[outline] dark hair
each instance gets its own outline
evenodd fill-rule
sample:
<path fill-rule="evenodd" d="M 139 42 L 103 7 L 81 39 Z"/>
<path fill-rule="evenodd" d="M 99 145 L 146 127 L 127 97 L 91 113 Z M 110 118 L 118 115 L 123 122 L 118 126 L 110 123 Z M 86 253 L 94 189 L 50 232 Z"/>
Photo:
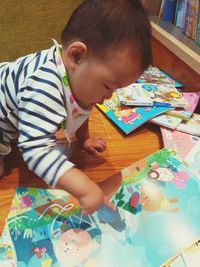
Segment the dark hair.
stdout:
<path fill-rule="evenodd" d="M 82 41 L 88 48 L 91 53 L 98 55 L 102 55 L 106 48 L 111 47 L 122 48 L 125 44 L 132 45 L 134 50 L 136 49 L 140 53 L 141 59 L 142 67 L 146 68 L 152 61 L 151 43 L 151 27 L 147 13 L 139 0 L 83 0 L 83 2 L 75 9 L 70 18 L 61 35 L 61 40 L 64 47 L 77 40 Z"/>

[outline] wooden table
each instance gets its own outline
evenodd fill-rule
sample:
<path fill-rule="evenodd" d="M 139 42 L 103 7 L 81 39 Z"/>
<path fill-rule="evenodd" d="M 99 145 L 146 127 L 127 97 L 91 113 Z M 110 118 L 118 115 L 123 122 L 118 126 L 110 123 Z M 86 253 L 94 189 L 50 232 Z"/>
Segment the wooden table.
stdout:
<path fill-rule="evenodd" d="M 81 151 L 77 143 L 74 143 L 72 147 L 71 161 L 75 163 L 77 167 L 86 173 L 89 177 L 95 181 L 100 181 L 129 165 L 143 158 L 161 148 L 162 148 L 162 141 L 159 126 L 157 126 L 146 123 L 127 136 L 126 136 L 105 117 L 98 109 L 94 108 L 94 109 L 90 118 L 90 131 L 91 135 L 99 136 L 103 138 L 107 141 L 107 150 L 101 154 L 95 156 Z M 21 186 L 40 187 L 47 188 L 47 185 L 33 173 L 29 171 L 24 163 L 20 153 L 17 149 L 14 149 L 12 153 L 6 158 L 6 175 L 0 178 L 0 235 L 5 224 L 5 220 L 8 214 L 11 203 L 17 186 Z M 58 138 L 61 142 L 63 139 L 63 132 L 58 132 Z"/>

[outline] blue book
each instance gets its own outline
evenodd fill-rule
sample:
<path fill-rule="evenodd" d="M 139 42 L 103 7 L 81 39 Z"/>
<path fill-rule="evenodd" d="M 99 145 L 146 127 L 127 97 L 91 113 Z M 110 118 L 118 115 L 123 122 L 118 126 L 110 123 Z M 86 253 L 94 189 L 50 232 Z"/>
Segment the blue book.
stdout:
<path fill-rule="evenodd" d="M 158 115 L 168 111 L 172 109 L 171 107 L 134 107 L 122 105 L 120 103 L 117 92 L 114 92 L 112 98 L 104 101 L 103 105 L 97 104 L 97 106 L 103 113 L 109 119 L 122 131 L 127 135 L 128 134 L 149 120 Z"/>
<path fill-rule="evenodd" d="M 168 21 L 172 22 L 172 21 L 174 17 L 176 2 L 176 0 L 167 0 L 165 6 L 162 19 L 166 21 Z"/>

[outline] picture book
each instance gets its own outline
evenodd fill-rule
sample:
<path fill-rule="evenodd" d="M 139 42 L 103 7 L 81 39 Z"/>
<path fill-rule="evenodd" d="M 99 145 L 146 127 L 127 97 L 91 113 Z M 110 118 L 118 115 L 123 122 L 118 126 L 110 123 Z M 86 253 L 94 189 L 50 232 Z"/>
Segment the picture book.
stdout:
<path fill-rule="evenodd" d="M 164 127 L 159 128 L 161 129 L 162 138 L 164 147 L 171 151 L 172 152 L 180 158 L 184 160 L 187 156 L 193 147 L 199 142 L 200 142 L 200 137 L 192 135 L 182 132 L 176 130 L 172 130 Z"/>
<path fill-rule="evenodd" d="M 142 106 L 163 106 L 178 107 L 185 108 L 188 104 L 186 100 L 183 96 L 183 93 L 179 91 L 172 85 L 159 84 L 139 83 L 140 84 L 134 83 L 124 88 L 118 89 L 117 92 L 118 97 L 121 104 L 125 105 Z"/>
<path fill-rule="evenodd" d="M 164 147 L 171 151 L 175 155 L 179 158 L 183 160 L 185 164 L 189 165 L 188 166 L 195 175 L 200 178 L 200 137 L 181 132 L 176 130 L 172 130 L 162 127 L 161 126 L 161 131 Z"/>
<path fill-rule="evenodd" d="M 120 104 L 124 105 L 143 106 L 153 106 L 153 99 L 152 101 L 153 93 L 152 94 L 151 91 L 146 90 L 146 84 L 133 83 L 133 84 L 123 88 L 117 89 L 117 93 Z"/>
<path fill-rule="evenodd" d="M 184 8 L 186 0 L 179 0 L 178 3 L 179 1 L 177 8 L 177 12 L 175 24 L 176 27 L 182 28 L 182 22 L 184 15 Z"/>
<path fill-rule="evenodd" d="M 199 93 L 191 92 L 183 92 L 183 96 L 185 99 L 187 103 L 187 106 L 183 109 L 173 109 L 165 113 L 168 114 L 170 114 L 169 115 L 184 119 L 184 120 L 188 120 L 192 115 L 196 108 L 198 104 L 200 96 Z"/>
<path fill-rule="evenodd" d="M 177 81 L 169 75 L 157 67 L 153 66 L 149 66 L 144 72 L 141 76 L 137 81 L 139 83 L 145 83 L 162 84 L 168 84 L 176 86 L 174 87 L 179 87 L 179 88 L 184 86 L 183 84 Z"/>
<path fill-rule="evenodd" d="M 158 17 L 161 18 L 162 18 L 165 7 L 166 3 L 167 0 L 162 0 L 161 3 Z"/>
<path fill-rule="evenodd" d="M 114 92 L 111 99 L 105 100 L 103 104 L 101 105 L 97 104 L 97 106 L 103 113 L 109 119 L 121 130 L 126 134 L 128 134 L 149 120 L 154 117 L 171 109 L 170 107 L 129 107 L 131 106 L 120 105 L 117 94 L 118 93 Z"/>
<path fill-rule="evenodd" d="M 198 240 L 197 242 L 182 252 L 169 263 L 166 267 L 198 267 L 200 260 L 200 241 Z"/>
<path fill-rule="evenodd" d="M 18 187 L 14 197 L 0 243 L 0 266 L 8 267 L 7 263 L 13 261 L 12 267 L 22 266 L 35 267 L 61 267 L 65 266 L 72 267 L 86 267 L 90 266 L 101 267 L 119 267 L 123 266 L 130 267 L 156 267 L 163 266 L 164 262 L 194 243 L 200 235 L 200 206 L 195 204 L 200 202 L 200 182 L 178 159 L 174 158 L 171 152 L 164 148 L 124 169 L 113 175 L 122 177 L 122 185 L 112 198 L 113 203 L 118 207 L 114 211 L 104 206 L 92 214 L 85 216 L 81 214 L 79 205 L 75 199 L 65 191 L 54 189 L 46 189 L 26 187 Z"/>
<path fill-rule="evenodd" d="M 191 151 L 190 151 L 185 159 L 186 164 L 190 167 L 196 176 L 200 178 L 200 141 L 193 147 L 192 147 Z"/>
<path fill-rule="evenodd" d="M 167 0 L 165 6 L 162 18 L 164 21 L 168 21 L 172 22 L 174 16 L 176 4 L 176 0 Z"/>
<path fill-rule="evenodd" d="M 194 113 L 193 113 L 192 117 L 188 120 L 187 121 L 185 120 L 180 123 L 176 128 L 177 130 L 188 133 L 194 135 L 200 136 L 200 114 Z"/>
<path fill-rule="evenodd" d="M 149 122 L 160 125 L 160 126 L 164 126 L 168 128 L 175 129 L 182 121 L 182 119 L 180 118 L 174 117 L 170 115 L 164 114 L 160 114 L 162 115 L 159 115 L 150 120 Z"/>
<path fill-rule="evenodd" d="M 139 266 L 152 267 L 165 266 L 165 262 L 179 253 L 184 249 L 193 244 L 200 236 L 200 206 L 196 204 L 200 202 L 200 180 L 196 178 L 182 162 L 173 156 L 174 155 L 165 148 L 122 170 L 120 174 L 123 180 L 122 186 L 113 197 L 113 201 L 117 206 L 133 215 L 131 221 L 131 225 L 126 225 L 126 232 L 128 240 L 134 247 L 134 252 L 137 250 L 141 260 L 141 265 L 134 265 L 134 261 L 132 266 Z"/>

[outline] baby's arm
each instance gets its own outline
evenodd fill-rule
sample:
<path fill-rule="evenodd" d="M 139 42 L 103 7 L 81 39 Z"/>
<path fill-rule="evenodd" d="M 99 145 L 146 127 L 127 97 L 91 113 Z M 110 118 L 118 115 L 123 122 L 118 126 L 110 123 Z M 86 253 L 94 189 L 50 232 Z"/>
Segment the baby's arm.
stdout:
<path fill-rule="evenodd" d="M 89 137 L 89 133 L 88 126 L 89 120 L 87 119 L 76 132 L 76 136 L 80 145 L 83 149 L 87 151 L 95 154 L 99 152 L 103 152 L 106 148 L 106 142 L 104 139 L 95 137 Z"/>
<path fill-rule="evenodd" d="M 79 202 L 81 206 L 81 210 L 83 215 L 86 215 L 95 211 L 96 210 L 103 204 L 107 206 L 112 209 L 114 208 L 114 207 L 104 195 L 102 191 L 99 186 L 89 179 L 89 177 L 79 170 L 77 168 L 73 167 L 62 175 L 62 176 L 58 181 L 56 185 L 57 187 L 62 189 L 70 193 L 79 200 Z"/>

